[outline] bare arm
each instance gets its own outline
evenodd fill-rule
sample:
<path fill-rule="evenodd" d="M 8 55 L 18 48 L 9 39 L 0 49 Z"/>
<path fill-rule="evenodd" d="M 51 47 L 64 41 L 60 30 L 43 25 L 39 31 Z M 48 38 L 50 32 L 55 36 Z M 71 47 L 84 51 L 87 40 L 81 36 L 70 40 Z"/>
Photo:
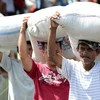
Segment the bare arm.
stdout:
<path fill-rule="evenodd" d="M 3 56 L 2 52 L 0 52 L 0 63 L 2 60 L 2 56 Z"/>
<path fill-rule="evenodd" d="M 61 68 L 62 64 L 62 56 L 61 55 L 56 53 L 55 49 L 56 43 L 56 30 L 58 26 L 58 24 L 51 19 L 53 18 L 57 19 L 59 17 L 59 13 L 56 13 L 55 15 L 50 18 L 51 26 L 50 27 L 50 31 L 48 39 L 48 56 L 57 66 Z"/>
<path fill-rule="evenodd" d="M 19 37 L 18 44 L 19 53 L 23 66 L 26 71 L 30 72 L 30 71 L 32 68 L 32 59 L 29 55 L 27 49 L 26 37 L 25 30 L 26 32 L 27 22 L 29 17 L 25 17 L 27 18 L 24 18 L 21 28 Z"/>

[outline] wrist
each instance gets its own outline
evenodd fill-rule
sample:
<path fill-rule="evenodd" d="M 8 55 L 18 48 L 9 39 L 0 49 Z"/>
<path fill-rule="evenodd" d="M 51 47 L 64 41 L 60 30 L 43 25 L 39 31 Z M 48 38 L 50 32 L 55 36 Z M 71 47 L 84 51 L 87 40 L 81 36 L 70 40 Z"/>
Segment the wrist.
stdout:
<path fill-rule="evenodd" d="M 25 33 L 26 31 L 23 27 L 21 30 L 20 28 L 20 33 Z"/>
<path fill-rule="evenodd" d="M 57 30 L 57 27 L 49 27 L 50 30 Z"/>

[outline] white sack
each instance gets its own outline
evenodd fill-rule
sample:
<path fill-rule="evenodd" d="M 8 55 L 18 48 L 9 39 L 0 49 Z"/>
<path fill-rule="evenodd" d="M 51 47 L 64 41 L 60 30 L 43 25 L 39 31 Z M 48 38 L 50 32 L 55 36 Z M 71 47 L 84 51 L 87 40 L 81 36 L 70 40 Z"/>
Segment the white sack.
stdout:
<path fill-rule="evenodd" d="M 55 7 L 50 7 L 43 9 L 40 10 L 36 12 L 34 12 L 34 14 L 29 18 L 28 23 L 28 29 L 29 33 L 31 36 L 32 37 L 33 37 L 40 41 L 47 41 L 49 31 L 50 23 L 50 16 L 51 16 L 57 11 L 61 12 L 63 7 L 59 6 L 53 6 Z M 56 35 L 57 38 L 66 36 L 66 32 L 60 25 L 57 30 L 57 37 Z"/>
<path fill-rule="evenodd" d="M 43 63 L 45 63 L 45 59 L 43 54 L 41 50 L 40 50 L 36 39 L 30 36 L 29 35 L 32 46 L 33 50 L 32 57 L 35 61 Z"/>
<path fill-rule="evenodd" d="M 24 17 L 30 16 L 34 13 L 28 13 L 26 14 L 22 14 L 18 15 L 8 16 L 0 17 L 0 49 L 10 49 L 8 50 L 15 49 L 17 47 L 19 34 L 22 23 Z M 29 40 L 28 34 L 27 36 L 27 40 Z"/>
<path fill-rule="evenodd" d="M 0 17 L 3 17 L 4 16 L 1 12 L 0 15 Z"/>
<path fill-rule="evenodd" d="M 23 20 L 24 17 L 30 16 L 34 13 L 26 13 L 28 14 L 23 14 L 11 16 L 8 16 L 0 17 L 0 51 L 3 52 L 8 53 L 6 54 L 10 53 L 7 51 L 15 49 L 17 47 L 18 43 L 18 41 L 20 30 Z M 39 61 L 44 62 L 43 54 L 42 53 L 40 49 L 39 51 L 39 47 L 38 47 L 36 39 L 34 39 L 30 37 L 30 38 L 32 42 L 33 52 L 32 57 L 35 61 Z M 28 32 L 26 30 L 26 35 L 28 41 L 29 39 Z"/>
<path fill-rule="evenodd" d="M 66 29 L 67 33 L 69 36 L 73 50 L 76 55 L 77 55 L 76 52 L 76 50 L 75 50 L 77 46 L 78 40 L 81 39 L 92 40 L 90 41 L 100 42 L 100 5 L 95 3 L 89 2 L 77 2 L 73 3 L 68 5 L 69 6 L 64 7 L 61 13 L 61 18 L 58 20 L 55 21 L 60 24 L 62 27 Z"/>

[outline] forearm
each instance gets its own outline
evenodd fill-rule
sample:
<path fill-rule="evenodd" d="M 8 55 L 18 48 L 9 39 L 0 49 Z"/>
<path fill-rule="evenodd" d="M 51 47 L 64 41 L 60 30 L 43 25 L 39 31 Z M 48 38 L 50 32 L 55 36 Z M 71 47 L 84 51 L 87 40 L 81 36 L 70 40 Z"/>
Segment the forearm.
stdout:
<path fill-rule="evenodd" d="M 19 54 L 21 59 L 26 58 L 24 57 L 28 56 L 27 47 L 26 39 L 26 35 L 25 34 L 24 35 L 22 31 L 19 36 L 18 44 Z"/>
<path fill-rule="evenodd" d="M 55 49 L 56 43 L 56 30 L 57 28 L 50 27 L 50 30 L 48 40 L 48 56 L 56 65 L 56 59 L 55 61 L 56 53 Z"/>
<path fill-rule="evenodd" d="M 50 28 L 50 31 L 48 39 L 48 56 L 55 64 L 57 66 L 61 68 L 62 58 L 62 56 L 58 53 L 56 51 L 56 29 L 58 28 Z"/>

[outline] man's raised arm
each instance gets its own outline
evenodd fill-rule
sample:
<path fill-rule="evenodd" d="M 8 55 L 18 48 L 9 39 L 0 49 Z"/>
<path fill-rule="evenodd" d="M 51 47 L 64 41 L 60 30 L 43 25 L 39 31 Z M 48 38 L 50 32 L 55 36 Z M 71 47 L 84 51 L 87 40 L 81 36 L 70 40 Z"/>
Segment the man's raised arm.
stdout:
<path fill-rule="evenodd" d="M 27 24 L 27 20 L 28 22 L 29 17 L 25 17 L 23 20 L 23 21 L 20 31 L 18 43 L 19 54 L 24 68 L 28 73 L 32 68 L 32 58 L 29 56 L 27 48 L 26 36 L 25 31 L 26 33 Z"/>
<path fill-rule="evenodd" d="M 61 67 L 62 65 L 62 56 L 59 54 L 57 54 L 55 49 L 56 47 L 56 32 L 58 25 L 57 23 L 52 20 L 55 19 L 59 18 L 59 14 L 57 11 L 56 14 L 50 18 L 50 30 L 48 40 L 48 49 L 47 54 L 48 52 L 48 57 L 57 65 L 55 66 Z"/>

